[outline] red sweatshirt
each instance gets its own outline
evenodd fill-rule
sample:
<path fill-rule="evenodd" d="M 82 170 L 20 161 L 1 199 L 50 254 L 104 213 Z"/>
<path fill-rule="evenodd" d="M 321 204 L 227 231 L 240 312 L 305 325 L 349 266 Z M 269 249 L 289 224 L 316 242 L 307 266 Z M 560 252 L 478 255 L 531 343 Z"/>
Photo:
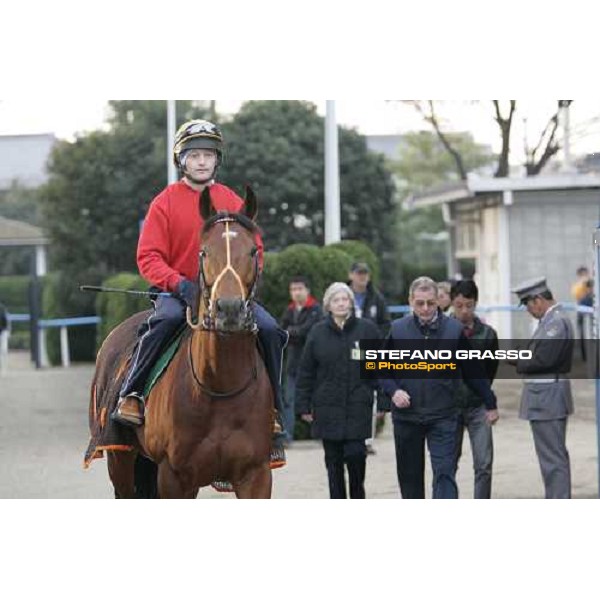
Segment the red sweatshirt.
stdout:
<path fill-rule="evenodd" d="M 193 189 L 182 180 L 166 187 L 152 202 L 146 216 L 139 240 L 137 252 L 137 264 L 142 276 L 153 285 L 165 290 L 174 292 L 182 279 L 197 280 L 199 268 L 200 235 L 204 222 L 199 211 L 199 192 Z M 228 187 L 220 184 L 213 184 L 210 189 L 213 206 L 218 211 L 239 212 L 245 202 Z M 258 234 L 255 239 L 259 254 L 259 267 L 262 271 L 264 249 L 262 240 Z"/>

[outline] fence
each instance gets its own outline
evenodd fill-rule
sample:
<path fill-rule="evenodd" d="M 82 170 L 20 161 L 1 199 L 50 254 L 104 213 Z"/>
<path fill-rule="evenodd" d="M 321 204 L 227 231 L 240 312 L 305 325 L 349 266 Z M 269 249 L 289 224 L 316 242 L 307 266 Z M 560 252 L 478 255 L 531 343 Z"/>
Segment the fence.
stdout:
<path fill-rule="evenodd" d="M 86 317 L 80 317 L 53 319 L 45 319 L 39 321 L 38 337 L 39 343 L 40 361 L 42 366 L 49 366 L 49 362 L 47 354 L 45 334 L 47 329 L 52 328 L 60 328 L 61 363 L 64 368 L 70 366 L 70 352 L 68 334 L 68 327 L 91 325 L 97 325 L 101 322 L 101 318 L 97 316 L 88 316 Z M 9 314 L 8 317 L 9 324 L 15 322 L 30 322 L 30 315 L 26 314 Z M 0 348 L 0 364 L 2 364 L 1 352 Z M 8 339 L 6 339 L 6 350 L 8 346 Z"/>
<path fill-rule="evenodd" d="M 47 357 L 45 333 L 48 328 L 60 328 L 61 363 L 64 368 L 70 366 L 70 354 L 68 334 L 68 327 L 88 325 L 97 325 L 101 322 L 101 318 L 96 316 L 39 320 L 39 343 L 42 366 L 49 366 L 49 361 Z M 588 317 L 584 319 L 585 331 L 585 339 L 593 338 L 592 319 L 594 308 L 578 305 L 574 303 L 561 303 L 566 310 L 573 311 Z M 477 306 L 477 313 L 507 312 L 526 312 L 524 307 L 515 305 L 499 306 Z M 0 369 L 3 368 L 8 347 L 8 331 L 0 335 Z M 409 305 L 390 305 L 388 309 L 392 317 L 400 317 L 412 311 Z M 15 322 L 29 322 L 31 316 L 27 314 L 8 314 L 9 324 Z"/>

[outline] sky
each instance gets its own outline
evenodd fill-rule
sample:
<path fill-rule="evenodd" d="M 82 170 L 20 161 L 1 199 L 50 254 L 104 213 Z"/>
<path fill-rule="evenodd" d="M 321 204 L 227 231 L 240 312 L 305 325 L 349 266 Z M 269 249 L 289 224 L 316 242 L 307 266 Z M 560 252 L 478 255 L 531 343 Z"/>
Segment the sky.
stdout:
<path fill-rule="evenodd" d="M 100 99 L 58 98 L 49 97 L 41 104 L 38 98 L 0 100 L 0 135 L 54 132 L 59 138 L 73 139 L 76 134 L 102 128 L 107 115 L 107 100 Z M 336 100 L 336 118 L 341 125 L 353 127 L 363 134 L 396 134 L 430 128 L 414 108 L 400 101 L 383 100 Z M 490 145 L 495 152 L 499 151 L 499 134 L 491 101 L 446 100 L 437 102 L 439 114 L 443 119 L 445 129 L 452 131 L 470 131 L 478 142 Z M 525 130 L 525 118 L 529 144 L 533 146 L 555 108 L 556 100 L 518 100 L 512 131 L 511 162 L 522 162 Z M 571 109 L 572 150 L 575 155 L 600 151 L 600 100 L 574 100 Z M 236 112 L 244 100 L 217 100 L 217 111 L 231 115 Z M 321 115 L 325 113 L 325 100 L 312 100 Z"/>

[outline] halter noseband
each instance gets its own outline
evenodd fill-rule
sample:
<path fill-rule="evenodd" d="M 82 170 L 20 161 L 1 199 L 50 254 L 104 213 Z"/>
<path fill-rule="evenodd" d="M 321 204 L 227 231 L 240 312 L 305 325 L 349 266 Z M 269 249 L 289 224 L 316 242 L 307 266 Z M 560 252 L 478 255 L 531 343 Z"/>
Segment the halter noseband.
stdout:
<path fill-rule="evenodd" d="M 202 304 L 206 310 L 202 321 L 194 323 L 192 319 L 191 309 L 188 305 L 186 312 L 187 324 L 194 330 L 201 329 L 207 331 L 217 331 L 215 319 L 212 315 L 212 311 L 218 286 L 227 272 L 231 272 L 240 287 L 243 303 L 242 309 L 245 314 L 245 328 L 253 331 L 257 328 L 250 306 L 256 292 L 259 274 L 258 251 L 255 247 L 252 253 L 254 272 L 254 277 L 248 295 L 239 275 L 231 264 L 231 255 L 229 223 L 240 223 L 233 215 L 226 214 L 212 222 L 211 227 L 219 223 L 225 223 L 225 230 L 227 257 L 227 263 L 210 286 L 206 282 L 204 267 L 205 249 L 201 250 L 199 254 L 199 283 L 202 296 Z"/>

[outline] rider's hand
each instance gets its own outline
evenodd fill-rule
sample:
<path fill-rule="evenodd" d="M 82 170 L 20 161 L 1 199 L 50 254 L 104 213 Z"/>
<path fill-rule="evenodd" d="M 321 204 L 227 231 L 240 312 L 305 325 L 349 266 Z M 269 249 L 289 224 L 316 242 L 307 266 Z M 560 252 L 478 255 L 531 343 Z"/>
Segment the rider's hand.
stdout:
<path fill-rule="evenodd" d="M 302 414 L 301 417 L 302 420 L 308 423 L 312 423 L 313 421 L 313 415 L 309 413 L 307 414 Z"/>
<path fill-rule="evenodd" d="M 195 283 L 189 280 L 185 279 L 179 283 L 177 290 L 177 294 L 180 298 L 188 306 L 193 307 L 196 301 L 198 294 L 198 287 Z"/>

